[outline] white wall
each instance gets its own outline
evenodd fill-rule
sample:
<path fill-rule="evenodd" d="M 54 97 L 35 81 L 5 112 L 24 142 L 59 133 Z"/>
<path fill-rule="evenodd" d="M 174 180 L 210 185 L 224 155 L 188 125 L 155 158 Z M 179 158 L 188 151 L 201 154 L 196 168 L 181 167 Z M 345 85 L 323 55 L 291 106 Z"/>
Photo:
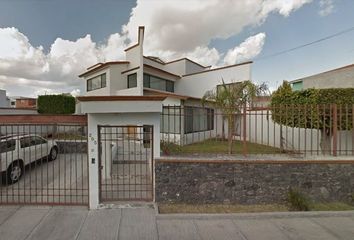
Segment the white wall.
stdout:
<path fill-rule="evenodd" d="M 354 88 L 354 66 L 353 66 L 331 71 L 311 76 L 302 79 L 298 79 L 303 81 L 303 88 L 305 89 L 312 88 L 316 88 L 320 89 L 325 88 Z"/>
<path fill-rule="evenodd" d="M 96 209 L 100 203 L 98 198 L 99 194 L 98 186 L 99 182 L 98 173 L 98 161 L 99 157 L 98 152 L 98 140 L 97 125 L 110 125 L 114 126 L 121 125 L 136 125 L 140 126 L 145 125 L 153 125 L 154 131 L 153 138 L 154 157 L 160 157 L 160 113 L 155 112 L 153 113 L 129 113 L 95 114 L 88 114 L 88 130 L 89 140 L 88 147 L 89 157 L 88 155 L 89 163 L 89 184 L 90 188 L 89 189 L 90 209 Z M 92 163 L 92 159 L 95 159 L 95 163 Z"/>
<path fill-rule="evenodd" d="M 127 89 L 127 75 L 126 75 L 121 74 L 121 72 L 127 70 L 128 64 L 114 64 L 109 67 L 110 71 L 110 94 L 108 95 L 116 95 L 116 92 L 123 89 Z"/>
<path fill-rule="evenodd" d="M 181 104 L 181 100 L 177 98 L 168 97 L 161 103 L 165 106 L 169 106 L 168 105 L 172 106 L 177 105 L 175 106 L 180 106 Z"/>
<path fill-rule="evenodd" d="M 116 91 L 115 92 L 114 94 L 111 95 L 126 96 L 139 96 L 140 92 L 138 88 L 136 87 L 134 88 L 129 88 Z"/>
<path fill-rule="evenodd" d="M 185 70 L 185 74 L 189 74 L 203 71 L 205 70 L 204 68 L 192 62 L 185 60 L 184 60 L 186 65 Z"/>
<path fill-rule="evenodd" d="M 242 65 L 210 71 L 206 71 L 202 73 L 185 76 L 183 77 L 175 83 L 175 93 L 185 95 L 202 98 L 206 91 L 215 89 L 217 85 L 222 84 L 222 80 L 223 78 L 225 83 L 229 83 L 242 81 L 251 80 L 251 63 Z"/>
<path fill-rule="evenodd" d="M 10 107 L 10 103 L 6 95 L 6 90 L 4 90 L 0 89 L 0 108 L 3 108 Z"/>
<path fill-rule="evenodd" d="M 184 60 L 180 60 L 182 61 L 179 61 L 167 64 L 163 67 L 165 68 L 164 70 L 172 73 L 178 75 L 182 75 L 186 74 L 186 65 Z"/>
<path fill-rule="evenodd" d="M 281 126 L 272 120 L 270 111 L 265 110 L 263 111 L 252 111 L 252 113 L 248 112 L 246 120 L 247 140 L 251 142 L 267 145 L 279 148 L 281 147 L 281 141 L 283 141 L 283 146 L 285 150 L 300 152 L 311 151 L 309 150 L 315 151 L 314 154 L 321 153 L 321 149 L 320 145 L 321 141 L 321 132 L 315 129 L 293 128 L 292 127 L 282 126 L 282 136 L 281 133 Z M 345 152 L 340 152 L 340 150 L 344 150 L 353 151 L 352 131 L 338 131 L 337 145 L 338 155 L 345 155 Z M 243 132 L 241 132 L 240 140 L 242 140 Z"/>

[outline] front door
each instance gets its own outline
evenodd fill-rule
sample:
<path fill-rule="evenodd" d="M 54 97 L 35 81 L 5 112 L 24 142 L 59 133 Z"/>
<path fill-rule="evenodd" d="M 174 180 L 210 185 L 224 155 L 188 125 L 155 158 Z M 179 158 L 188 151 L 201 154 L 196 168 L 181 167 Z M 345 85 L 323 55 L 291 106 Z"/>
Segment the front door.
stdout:
<path fill-rule="evenodd" d="M 99 160 L 100 166 L 100 202 L 125 201 L 153 201 L 153 147 L 152 142 L 153 127 L 150 125 L 142 126 L 98 126 L 100 156 Z M 133 132 L 134 137 L 131 136 Z"/>

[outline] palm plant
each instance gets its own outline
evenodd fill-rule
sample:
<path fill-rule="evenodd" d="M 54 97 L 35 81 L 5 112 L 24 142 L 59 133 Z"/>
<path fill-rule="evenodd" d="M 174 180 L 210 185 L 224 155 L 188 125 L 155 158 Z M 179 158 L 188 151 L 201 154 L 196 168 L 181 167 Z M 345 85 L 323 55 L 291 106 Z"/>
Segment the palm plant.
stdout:
<path fill-rule="evenodd" d="M 236 82 L 226 84 L 222 78 L 222 84 L 215 89 L 207 91 L 204 95 L 202 99 L 202 103 L 205 104 L 207 103 L 212 105 L 223 113 L 223 116 L 227 119 L 228 125 L 228 153 L 232 155 L 232 145 L 233 135 L 235 127 L 235 116 L 241 113 L 241 110 L 244 106 L 244 111 L 246 110 L 245 107 L 250 104 L 255 97 L 264 95 L 268 93 L 268 89 L 267 84 L 263 83 L 259 85 L 255 84 L 250 81 Z"/>

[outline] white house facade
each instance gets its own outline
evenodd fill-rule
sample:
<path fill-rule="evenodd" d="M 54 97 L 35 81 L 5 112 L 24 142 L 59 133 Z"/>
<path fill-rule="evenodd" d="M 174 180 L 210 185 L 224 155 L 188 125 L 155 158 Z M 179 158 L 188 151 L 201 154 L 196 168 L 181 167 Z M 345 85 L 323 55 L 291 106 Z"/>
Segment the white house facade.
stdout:
<path fill-rule="evenodd" d="M 183 58 L 172 61 L 166 62 L 157 57 L 145 56 L 143 51 L 144 45 L 144 27 L 139 27 L 138 32 L 138 43 L 126 49 L 125 50 L 126 60 L 119 61 L 100 63 L 94 65 L 88 68 L 87 71 L 79 75 L 85 82 L 86 86 L 85 96 L 147 96 L 156 95 L 165 97 L 162 117 L 161 118 L 161 134 L 162 139 L 167 138 L 170 142 L 173 135 L 173 141 L 182 144 L 187 144 L 192 142 L 194 132 L 206 132 L 208 137 L 215 137 L 216 131 L 211 131 L 218 127 L 216 124 L 222 124 L 222 120 L 217 120 L 214 114 L 214 109 L 206 107 L 201 108 L 200 100 L 207 91 L 214 89 L 224 81 L 227 84 L 249 80 L 251 80 L 251 68 L 252 62 L 246 62 L 233 65 L 218 67 L 204 66 L 187 58 Z M 81 114 L 81 102 L 77 106 L 77 112 Z M 181 115 L 185 118 L 176 117 L 173 115 Z M 193 118 L 193 115 L 199 116 Z"/>

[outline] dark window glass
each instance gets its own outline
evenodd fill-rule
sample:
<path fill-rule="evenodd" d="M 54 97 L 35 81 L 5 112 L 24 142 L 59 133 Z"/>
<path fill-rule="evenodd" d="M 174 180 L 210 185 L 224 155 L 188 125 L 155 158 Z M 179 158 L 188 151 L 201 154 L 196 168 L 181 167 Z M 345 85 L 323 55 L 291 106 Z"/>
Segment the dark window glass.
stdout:
<path fill-rule="evenodd" d="M 44 139 L 39 137 L 34 137 L 35 143 L 35 145 L 38 145 L 47 143 L 48 142 Z"/>
<path fill-rule="evenodd" d="M 137 87 L 137 74 L 135 73 L 133 74 L 131 74 L 127 76 L 128 81 L 127 86 L 128 84 L 128 88 L 133 88 Z"/>
<path fill-rule="evenodd" d="M 87 91 L 90 91 L 106 87 L 106 73 L 102 74 L 93 78 L 87 80 Z"/>
<path fill-rule="evenodd" d="M 106 86 L 106 74 L 102 74 L 104 75 L 101 75 L 101 88 L 107 87 Z"/>
<path fill-rule="evenodd" d="M 184 112 L 184 117 L 185 115 L 184 120 L 185 120 L 184 123 L 185 133 L 192 133 L 193 131 L 193 108 L 187 107 L 185 107 Z"/>
<path fill-rule="evenodd" d="M 147 74 L 144 74 L 144 87 L 154 89 L 163 91 L 174 92 L 174 82 L 169 80 Z"/>
<path fill-rule="evenodd" d="M 143 79 L 144 87 L 149 88 L 150 88 L 150 75 L 146 74 L 142 75 L 144 76 L 144 81 Z"/>
<path fill-rule="evenodd" d="M 166 81 L 154 76 L 150 76 L 150 88 L 159 90 L 166 91 Z"/>
<path fill-rule="evenodd" d="M 21 148 L 26 148 L 31 146 L 31 137 L 23 137 L 25 138 L 21 138 L 20 141 Z"/>
<path fill-rule="evenodd" d="M 87 91 L 91 91 L 92 89 L 92 81 L 90 78 L 87 82 Z"/>
<path fill-rule="evenodd" d="M 16 146 L 16 142 L 13 138 L 12 140 L 8 140 L 1 142 L 0 143 L 0 153 L 6 153 L 4 152 L 14 151 Z"/>
<path fill-rule="evenodd" d="M 170 81 L 166 81 L 166 91 L 170 92 L 174 92 L 174 82 Z"/>
<path fill-rule="evenodd" d="M 185 133 L 190 133 L 204 131 L 209 131 L 214 129 L 214 110 L 212 109 L 207 108 L 189 107 L 185 107 L 184 122 L 185 130 L 184 128 Z"/>

